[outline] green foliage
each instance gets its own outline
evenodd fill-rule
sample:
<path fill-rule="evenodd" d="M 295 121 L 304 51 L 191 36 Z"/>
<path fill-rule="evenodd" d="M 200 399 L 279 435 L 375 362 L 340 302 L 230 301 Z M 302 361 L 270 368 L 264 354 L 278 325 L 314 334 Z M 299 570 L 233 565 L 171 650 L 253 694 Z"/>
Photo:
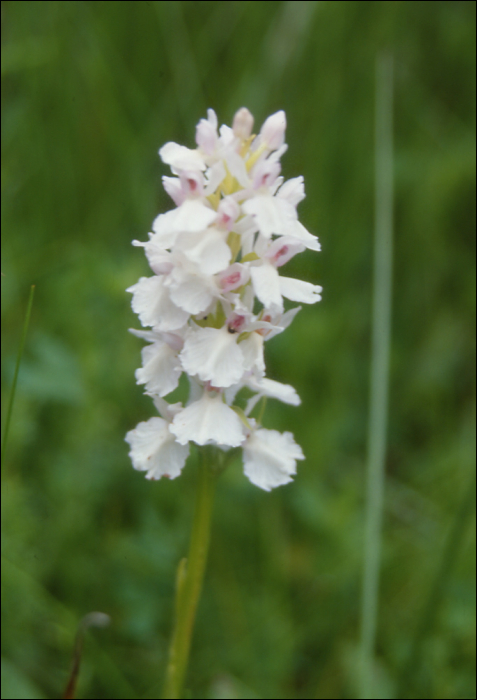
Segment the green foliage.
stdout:
<path fill-rule="evenodd" d="M 19 378 L 2 485 L 2 674 L 5 698 L 59 697 L 66 683 L 77 623 L 88 612 L 101 609 L 113 618 L 109 629 L 88 633 L 80 676 L 78 697 L 152 697 L 161 685 L 170 633 L 175 569 L 187 546 L 196 476 L 193 457 L 179 480 L 150 483 L 131 468 L 123 435 L 139 421 L 151 417 L 152 405 L 133 382 L 142 344 L 126 331 L 137 324 L 124 289 L 148 273 L 143 254 L 129 245 L 132 238 L 145 239 L 155 214 L 172 206 L 161 188 L 160 176 L 167 173 L 156 152 L 168 140 L 193 145 L 194 126 L 211 106 L 225 124 L 242 104 L 253 112 L 257 123 L 282 107 L 287 112 L 289 151 L 283 159 L 284 176 L 304 175 L 308 198 L 299 206 L 300 220 L 322 240 L 323 252 L 303 254 L 289 263 L 286 273 L 324 285 L 323 302 L 303 309 L 289 330 L 266 345 L 268 376 L 295 386 L 303 401 L 299 409 L 268 401 L 264 426 L 293 432 L 306 457 L 293 484 L 267 494 L 250 485 L 237 461 L 218 480 L 209 565 L 194 638 L 189 679 L 190 698 L 355 698 L 369 379 L 373 210 L 374 66 L 378 50 L 391 50 L 395 67 L 395 252 L 389 436 L 377 667 L 382 697 L 395 697 L 417 634 L 421 635 L 407 697 L 475 698 L 475 539 L 472 516 L 463 519 L 453 562 L 424 633 L 418 633 L 452 532 L 456 532 L 475 462 L 475 4 L 470 2 L 2 2 L 2 274 L 2 400 L 7 403 L 30 285 L 36 284 L 35 299 Z"/>

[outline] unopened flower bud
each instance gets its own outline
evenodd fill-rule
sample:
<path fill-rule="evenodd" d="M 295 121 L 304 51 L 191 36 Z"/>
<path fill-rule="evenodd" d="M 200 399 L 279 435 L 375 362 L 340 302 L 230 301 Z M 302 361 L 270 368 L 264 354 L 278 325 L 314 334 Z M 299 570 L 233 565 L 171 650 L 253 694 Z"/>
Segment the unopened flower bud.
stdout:
<path fill-rule="evenodd" d="M 254 119 L 252 115 L 247 108 L 243 107 L 237 111 L 234 117 L 233 122 L 233 132 L 235 136 L 241 138 L 239 139 L 246 140 L 251 135 L 253 127 Z"/>
<path fill-rule="evenodd" d="M 283 146 L 286 127 L 286 118 L 284 110 L 281 110 L 268 117 L 262 126 L 260 133 L 262 143 L 265 143 L 270 150 L 275 150 Z"/>
<path fill-rule="evenodd" d="M 218 139 L 217 132 L 217 117 L 213 109 L 208 109 L 208 120 L 201 119 L 196 128 L 196 142 L 199 148 L 203 150 L 205 154 L 210 155 L 213 153 L 216 147 Z"/>

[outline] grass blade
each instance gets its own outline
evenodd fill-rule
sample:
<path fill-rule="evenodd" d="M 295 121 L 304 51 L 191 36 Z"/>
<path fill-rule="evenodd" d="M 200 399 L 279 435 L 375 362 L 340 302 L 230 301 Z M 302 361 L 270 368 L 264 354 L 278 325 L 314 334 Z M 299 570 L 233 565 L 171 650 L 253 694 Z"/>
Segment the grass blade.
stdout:
<path fill-rule="evenodd" d="M 1 449 L 1 469 L 3 474 L 3 468 L 5 452 L 12 412 L 20 364 L 25 342 L 27 332 L 30 318 L 33 300 L 35 285 L 32 285 L 30 291 L 26 313 L 24 321 L 23 329 L 17 356 L 15 369 L 11 391 L 7 412 Z"/>
<path fill-rule="evenodd" d="M 360 698 L 366 699 L 378 697 L 373 680 L 373 661 L 376 637 L 384 482 L 384 473 L 386 446 L 390 336 L 391 322 L 393 207 L 393 143 L 392 136 L 393 70 L 392 58 L 386 54 L 377 57 L 376 70 L 375 176 L 375 222 L 374 283 L 370 404 L 366 501 L 363 583 L 361 621 L 360 662 Z"/>

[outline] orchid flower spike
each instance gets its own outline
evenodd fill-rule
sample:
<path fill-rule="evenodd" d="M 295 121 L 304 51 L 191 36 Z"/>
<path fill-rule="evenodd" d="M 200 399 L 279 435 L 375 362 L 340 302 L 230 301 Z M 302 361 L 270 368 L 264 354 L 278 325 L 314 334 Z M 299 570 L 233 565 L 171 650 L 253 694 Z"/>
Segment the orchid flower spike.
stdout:
<path fill-rule="evenodd" d="M 130 289 L 133 309 L 145 330 L 132 332 L 150 343 L 142 351 L 143 366 L 136 371 L 136 379 L 152 398 L 159 415 L 141 423 L 126 435 L 133 467 L 146 473 L 146 479 L 177 478 L 188 459 L 190 441 L 200 445 L 216 445 L 221 449 L 242 448 L 245 474 L 253 484 L 267 491 L 291 481 L 303 453 L 290 432 L 281 433 L 263 428 L 249 414 L 263 395 L 297 406 L 301 402 L 293 387 L 265 378 L 264 341 L 285 330 L 301 307 L 284 311 L 284 299 L 310 304 L 320 301 L 322 287 L 279 274 L 280 268 L 304 249 L 320 250 L 319 242 L 298 220 L 296 206 L 305 196 L 302 176 L 284 182 L 280 174 L 280 159 L 287 148 L 285 141 L 286 117 L 282 110 L 267 118 L 257 136 L 252 134 L 254 119 L 246 107 L 235 113 L 232 127 L 218 125 L 217 117 L 212 108 L 196 127 L 196 149 L 169 142 L 158 151 L 164 163 L 170 166 L 173 177 L 163 177 L 164 187 L 177 207 L 155 218 L 148 242 L 132 241 L 143 247 L 153 275 L 141 278 Z M 189 377 L 190 392 L 187 404 L 169 404 L 164 398 L 176 389 L 182 372 Z M 243 410 L 236 404 L 241 390 L 254 394 Z"/>

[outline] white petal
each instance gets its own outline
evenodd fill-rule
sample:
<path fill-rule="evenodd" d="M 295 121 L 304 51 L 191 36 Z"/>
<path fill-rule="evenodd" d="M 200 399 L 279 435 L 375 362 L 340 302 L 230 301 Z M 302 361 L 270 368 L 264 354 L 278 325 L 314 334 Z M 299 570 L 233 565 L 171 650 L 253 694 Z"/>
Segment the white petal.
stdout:
<path fill-rule="evenodd" d="M 217 118 L 214 110 L 210 109 L 208 111 L 208 119 L 201 119 L 196 128 L 196 144 L 208 155 L 212 155 L 218 142 L 217 127 Z"/>
<path fill-rule="evenodd" d="M 202 171 L 206 169 L 206 166 L 202 157 L 197 150 L 188 149 L 187 147 L 172 142 L 168 142 L 159 150 L 159 154 L 164 163 L 170 165 L 172 170 L 197 170 Z"/>
<path fill-rule="evenodd" d="M 265 307 L 270 307 L 274 306 L 282 308 L 282 297 L 280 291 L 279 274 L 274 266 L 266 260 L 261 265 L 249 267 L 255 294 Z"/>
<path fill-rule="evenodd" d="M 204 389 L 203 384 L 189 375 L 188 374 L 189 386 L 189 391 L 188 404 L 192 403 L 199 400 L 202 396 Z"/>
<path fill-rule="evenodd" d="M 228 151 L 226 155 L 226 161 L 227 167 L 232 176 L 236 179 L 243 188 L 249 187 L 251 183 L 251 180 L 248 174 L 245 162 L 239 154 L 233 151 Z"/>
<path fill-rule="evenodd" d="M 161 214 L 154 220 L 152 228 L 157 237 L 158 244 L 164 248 L 171 248 L 174 244 L 178 233 L 183 232 L 200 232 L 207 228 L 207 226 L 213 222 L 217 215 L 215 211 L 204 204 L 198 199 L 186 199 L 179 207 L 163 214 Z"/>
<path fill-rule="evenodd" d="M 286 200 L 271 196 L 272 195 L 257 195 L 251 199 L 245 201 L 242 206 L 244 211 L 248 214 L 255 216 L 258 227 L 261 233 L 268 238 L 273 234 L 292 235 L 291 232 L 295 226 L 297 217 L 295 208 Z"/>
<path fill-rule="evenodd" d="M 174 417 L 183 407 L 181 402 L 172 404 L 169 403 L 164 399 L 156 395 L 151 395 L 154 404 L 158 411 L 160 416 L 168 423 L 171 423 Z"/>
<path fill-rule="evenodd" d="M 164 286 L 164 281 L 162 277 L 155 276 L 150 278 L 141 277 L 139 281 L 134 285 L 126 290 L 134 294 L 131 302 L 133 311 L 138 314 L 140 321 L 143 326 L 153 326 L 159 330 L 166 331 L 171 331 L 181 328 L 186 322 L 188 318 L 188 313 L 175 305 L 170 299 L 168 290 Z"/>
<path fill-rule="evenodd" d="M 214 285 L 213 279 L 204 276 L 191 274 L 180 268 L 176 268 L 167 283 L 169 287 L 171 300 L 179 307 L 189 314 L 198 314 L 206 311 L 218 293 L 217 289 Z"/>
<path fill-rule="evenodd" d="M 264 337 L 258 333 L 252 332 L 249 336 L 239 343 L 239 347 L 242 351 L 244 356 L 244 366 L 245 370 L 252 371 L 261 375 L 265 372 L 264 353 L 263 345 L 264 341 Z"/>
<path fill-rule="evenodd" d="M 148 341 L 152 343 L 162 339 L 162 334 L 152 331 L 144 331 L 130 328 L 128 329 L 130 333 L 137 337 Z"/>
<path fill-rule="evenodd" d="M 269 116 L 261 127 L 260 134 L 262 140 L 271 150 L 275 150 L 281 147 L 284 142 L 284 136 L 286 128 L 286 116 L 284 111 L 281 110 Z"/>
<path fill-rule="evenodd" d="M 284 313 L 278 323 L 281 329 L 285 330 L 291 324 L 295 317 L 302 307 L 298 306 L 291 309 Z"/>
<path fill-rule="evenodd" d="M 172 479 L 179 476 L 189 453 L 188 445 L 179 444 L 169 430 L 169 424 L 161 418 L 155 417 L 147 421 L 139 423 L 136 428 L 128 432 L 125 438 L 131 448 L 129 454 L 135 469 L 147 472 L 146 479 L 158 479 L 164 476 Z"/>
<path fill-rule="evenodd" d="M 174 263 L 172 254 L 161 245 L 160 237 L 155 234 L 152 234 L 149 241 L 144 244 L 145 253 L 150 266 L 154 273 L 158 275 L 167 274 L 172 270 Z"/>
<path fill-rule="evenodd" d="M 151 241 L 154 241 L 157 246 L 166 249 L 170 249 L 174 244 L 178 232 L 175 226 L 176 215 L 177 209 L 174 209 L 163 214 L 159 214 L 153 222 L 152 226 L 155 236 L 151 237 Z"/>
<path fill-rule="evenodd" d="M 230 195 L 223 198 L 220 202 L 217 209 L 218 214 L 217 225 L 229 231 L 231 231 L 240 213 L 240 207 L 234 197 Z"/>
<path fill-rule="evenodd" d="M 244 255 L 252 251 L 253 247 L 254 234 L 258 231 L 258 227 L 255 218 L 252 216 L 247 215 L 236 221 L 232 227 L 232 231 L 238 233 L 242 239 L 242 245 L 247 244 L 248 250 L 242 250 L 242 254 Z"/>
<path fill-rule="evenodd" d="M 204 230 L 207 226 L 213 222 L 216 217 L 216 212 L 212 209 L 204 204 L 198 199 L 188 199 L 176 210 L 176 218 L 174 222 L 174 226 L 177 231 L 183 231 L 198 232 Z"/>
<path fill-rule="evenodd" d="M 315 303 L 321 300 L 321 295 L 322 287 L 318 285 L 314 285 L 306 281 L 280 276 L 279 281 L 281 294 L 285 297 L 293 301 L 306 303 L 310 304 Z"/>
<path fill-rule="evenodd" d="M 180 234 L 177 239 L 175 250 L 181 250 L 188 259 L 196 264 L 201 272 L 206 275 L 213 275 L 224 270 L 228 267 L 231 256 L 231 251 L 224 238 L 224 235 L 214 227 L 211 227 L 198 233 L 190 233 Z"/>
<path fill-rule="evenodd" d="M 142 348 L 142 355 L 143 367 L 137 369 L 135 375 L 138 384 L 145 384 L 146 391 L 163 397 L 172 392 L 178 385 L 180 376 L 182 369 L 176 353 L 167 343 L 159 342 Z"/>
<path fill-rule="evenodd" d="M 137 337 L 152 343 L 160 341 L 165 342 L 176 351 L 182 350 L 185 334 L 188 329 L 189 328 L 185 326 L 180 329 L 175 330 L 174 333 L 154 331 L 144 331 L 133 329 L 128 329 L 130 333 L 131 333 Z"/>
<path fill-rule="evenodd" d="M 178 207 L 184 201 L 185 197 L 179 177 L 173 177 L 163 176 L 162 179 L 164 189 Z"/>
<path fill-rule="evenodd" d="M 266 159 L 260 158 L 251 170 L 252 180 L 252 188 L 257 191 L 266 192 L 266 197 L 271 198 L 277 189 L 282 183 L 282 179 L 280 176 L 280 164 L 277 159 L 272 156 Z"/>
<path fill-rule="evenodd" d="M 236 383 L 241 379 L 244 369 L 244 356 L 236 342 L 237 334 L 230 334 L 225 327 L 221 329 L 203 328 L 191 333 L 186 339 L 180 357 L 184 370 L 191 375 L 198 375 L 201 380 L 210 382 L 214 387 L 227 387 Z"/>
<path fill-rule="evenodd" d="M 293 435 L 288 432 L 282 434 L 274 430 L 259 429 L 251 434 L 243 446 L 244 460 L 244 472 L 251 482 L 261 488 L 268 491 L 278 486 L 292 481 L 291 476 L 296 473 L 296 460 L 304 458 L 301 448 L 294 442 Z"/>
<path fill-rule="evenodd" d="M 234 142 L 235 137 L 232 128 L 226 125 L 221 125 L 219 129 L 220 136 L 220 140 L 223 146 L 228 146 Z"/>
<path fill-rule="evenodd" d="M 218 161 L 207 170 L 205 175 L 206 179 L 204 190 L 204 195 L 208 196 L 214 193 L 217 189 L 226 176 L 227 172 L 224 165 L 222 161 Z"/>
<path fill-rule="evenodd" d="M 247 385 L 253 390 L 258 392 L 262 395 L 272 398 L 275 398 L 287 404 L 296 406 L 300 404 L 301 401 L 294 387 L 264 377 L 257 380 L 252 377 L 247 381 Z"/>
<path fill-rule="evenodd" d="M 299 177 L 292 178 L 283 183 L 277 193 L 278 196 L 288 200 L 292 204 L 296 207 L 298 203 L 305 198 L 304 185 L 304 180 L 303 176 L 297 176 Z"/>
<path fill-rule="evenodd" d="M 288 231 L 288 235 L 299 240 L 309 249 L 317 251 L 321 251 L 321 246 L 317 237 L 308 232 L 306 228 L 297 220 L 294 225 L 290 227 Z"/>
<path fill-rule="evenodd" d="M 176 415 L 171 425 L 171 430 L 182 445 L 191 440 L 200 445 L 213 444 L 234 447 L 238 446 L 244 441 L 243 425 L 237 414 L 228 406 L 224 403 L 220 394 L 214 396 L 205 391 L 201 399 L 191 404 Z"/>

